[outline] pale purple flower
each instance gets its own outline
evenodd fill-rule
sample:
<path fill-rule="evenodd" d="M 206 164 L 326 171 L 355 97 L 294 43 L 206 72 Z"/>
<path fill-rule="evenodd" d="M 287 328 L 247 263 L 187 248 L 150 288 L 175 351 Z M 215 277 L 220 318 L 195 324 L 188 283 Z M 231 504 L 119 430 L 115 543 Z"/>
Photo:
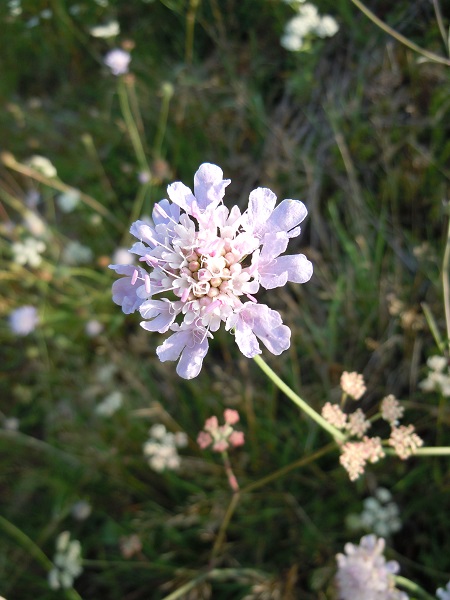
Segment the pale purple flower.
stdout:
<path fill-rule="evenodd" d="M 105 65 L 110 69 L 112 73 L 116 76 L 122 75 L 128 73 L 128 69 L 131 58 L 130 54 L 124 50 L 117 48 L 110 51 L 105 55 L 104 60 Z"/>
<path fill-rule="evenodd" d="M 259 340 L 274 354 L 279 355 L 290 346 L 290 329 L 282 323 L 281 315 L 264 304 L 259 304 L 254 296 L 261 287 L 269 289 L 285 285 L 289 281 L 296 283 L 305 283 L 312 277 L 312 263 L 302 254 L 280 256 L 286 249 L 289 239 L 300 234 L 299 224 L 308 214 L 302 202 L 295 200 L 284 200 L 276 207 L 276 196 L 269 189 L 259 188 L 251 192 L 248 209 L 242 213 L 236 205 L 230 211 L 223 203 L 224 193 L 231 180 L 222 180 L 222 170 L 216 165 L 204 163 L 194 176 L 194 193 L 180 181 L 171 184 L 167 191 L 170 200 L 165 199 L 155 205 L 152 213 L 153 223 L 136 221 L 129 230 L 138 240 L 129 251 L 139 256 L 140 266 L 117 264 L 109 266 L 124 277 L 113 283 L 113 299 L 127 315 L 138 309 L 145 321 L 140 324 L 148 331 L 172 333 L 156 351 L 161 361 L 178 360 L 177 373 L 188 380 L 198 375 L 211 338 L 223 322 L 226 330 L 234 332 L 237 345 L 244 355 L 250 358 L 260 353 Z"/>
<path fill-rule="evenodd" d="M 368 535 L 361 538 L 359 546 L 349 543 L 344 546 L 345 554 L 338 553 L 336 557 L 338 568 L 336 579 L 339 600 L 408 600 L 407 594 L 395 588 L 394 575 L 399 572 L 399 564 L 395 561 L 386 561 L 384 555 L 385 540 L 374 535 Z"/>
<path fill-rule="evenodd" d="M 35 330 L 39 320 L 37 310 L 34 306 L 26 305 L 12 311 L 9 316 L 9 325 L 13 333 L 20 336 L 26 336 Z"/>

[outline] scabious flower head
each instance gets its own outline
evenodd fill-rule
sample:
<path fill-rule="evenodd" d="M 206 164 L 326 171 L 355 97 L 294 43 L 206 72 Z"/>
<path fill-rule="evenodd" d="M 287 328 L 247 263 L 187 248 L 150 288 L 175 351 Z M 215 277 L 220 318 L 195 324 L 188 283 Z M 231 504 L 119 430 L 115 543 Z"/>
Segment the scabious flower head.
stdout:
<path fill-rule="evenodd" d="M 128 73 L 128 69 L 131 58 L 130 54 L 124 50 L 117 48 L 110 51 L 105 55 L 104 60 L 105 65 L 110 69 L 112 73 L 116 76 L 122 75 Z"/>
<path fill-rule="evenodd" d="M 396 589 L 393 575 L 399 572 L 399 564 L 395 561 L 386 561 L 383 554 L 385 545 L 384 538 L 378 538 L 374 535 L 368 535 L 361 538 L 359 546 L 349 543 L 344 546 L 345 554 L 338 553 L 336 557 L 338 568 L 336 579 L 339 600 L 408 600 L 407 594 Z"/>
<path fill-rule="evenodd" d="M 390 394 L 384 398 L 381 403 L 381 415 L 384 420 L 390 423 L 391 427 L 395 427 L 403 416 L 404 412 L 404 407 L 400 405 L 400 404 L 394 395 Z"/>
<path fill-rule="evenodd" d="M 445 589 L 439 587 L 436 591 L 436 595 L 439 600 L 450 600 L 450 580 L 446 585 Z"/>
<path fill-rule="evenodd" d="M 56 590 L 62 588 L 67 589 L 72 587 L 74 579 L 80 575 L 82 571 L 81 556 L 81 546 L 79 540 L 70 540 L 70 532 L 64 531 L 58 537 L 56 543 L 56 553 L 53 559 L 54 566 L 50 571 L 48 575 L 48 582 L 51 589 Z"/>
<path fill-rule="evenodd" d="M 218 452 L 222 452 L 226 450 L 230 447 L 236 447 L 244 444 L 244 433 L 235 430 L 232 426 L 239 421 L 239 415 L 237 411 L 228 408 L 224 412 L 224 418 L 225 424 L 220 427 L 217 417 L 213 416 L 207 419 L 204 426 L 204 430 L 199 433 L 197 440 L 200 447 L 204 449 L 212 444 L 212 449 Z"/>
<path fill-rule="evenodd" d="M 37 310 L 34 306 L 26 305 L 12 311 L 9 316 L 9 324 L 11 331 L 17 335 L 25 336 L 34 331 L 39 321 Z"/>
<path fill-rule="evenodd" d="M 259 188 L 250 193 L 248 208 L 243 214 L 236 205 L 230 211 L 223 203 L 225 189 L 231 181 L 222 179 L 222 170 L 216 165 L 206 163 L 201 165 L 194 177 L 194 193 L 181 182 L 172 183 L 167 190 L 170 201 L 165 199 L 155 205 L 152 215 L 153 223 L 138 221 L 133 224 L 130 231 L 138 240 L 129 251 L 139 256 L 140 266 L 117 264 L 110 265 L 122 278 L 113 284 L 113 299 L 127 315 L 137 310 L 145 320 L 140 326 L 149 331 L 172 332 L 171 336 L 156 350 L 161 362 L 178 360 L 177 373 L 188 380 L 198 375 L 208 348 L 208 341 L 223 323 L 227 331 L 234 331 L 236 343 L 244 355 L 250 358 L 261 352 L 258 339 L 274 354 L 279 355 L 290 346 L 290 329 L 283 324 L 279 313 L 258 302 L 254 296 L 260 288 L 271 289 L 282 286 L 288 282 L 303 283 L 312 277 L 312 265 L 303 254 L 281 256 L 286 249 L 289 239 L 300 234 L 299 224 L 308 214 L 302 202 L 288 199 L 276 206 L 276 195 L 267 188 Z"/>
<path fill-rule="evenodd" d="M 416 453 L 417 449 L 423 445 L 423 441 L 415 432 L 415 427 L 411 424 L 407 426 L 402 425 L 402 426 L 392 428 L 388 444 L 393 447 L 397 455 L 403 460 L 407 459 L 412 455 Z"/>
<path fill-rule="evenodd" d="M 366 391 L 366 388 L 364 380 L 363 375 L 359 374 L 356 372 L 348 372 L 344 371 L 341 376 L 340 382 L 340 386 L 343 392 L 355 400 L 359 400 L 363 395 Z"/>

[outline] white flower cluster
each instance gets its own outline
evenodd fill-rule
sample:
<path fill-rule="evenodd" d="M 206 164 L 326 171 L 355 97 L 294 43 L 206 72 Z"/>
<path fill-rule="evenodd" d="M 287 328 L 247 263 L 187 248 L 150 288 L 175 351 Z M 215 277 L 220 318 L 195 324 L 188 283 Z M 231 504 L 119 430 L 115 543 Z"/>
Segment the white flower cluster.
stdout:
<path fill-rule="evenodd" d="M 56 553 L 53 559 L 54 566 L 50 571 L 48 575 L 48 582 L 51 589 L 57 590 L 61 588 L 67 589 L 72 587 L 74 579 L 80 575 L 82 571 L 81 556 L 81 543 L 77 540 L 70 540 L 70 532 L 64 531 L 58 537 L 56 543 Z"/>
<path fill-rule="evenodd" d="M 374 495 L 365 499 L 363 503 L 364 508 L 360 515 L 351 515 L 349 520 L 352 527 L 369 531 L 381 537 L 385 538 L 399 531 L 402 526 L 399 508 L 396 503 L 392 501 L 392 496 L 389 490 L 381 487 L 376 489 Z"/>
<path fill-rule="evenodd" d="M 154 424 L 149 431 L 150 438 L 145 443 L 143 447 L 144 456 L 148 459 L 148 463 L 151 468 L 159 473 L 166 469 L 173 470 L 177 469 L 180 465 L 180 458 L 176 448 L 182 448 L 187 446 L 187 435 L 183 432 L 178 432 L 174 433 L 168 432 L 163 424 Z"/>
<path fill-rule="evenodd" d="M 427 361 L 427 365 L 430 370 L 428 377 L 419 384 L 422 390 L 429 392 L 432 391 L 437 391 L 446 397 L 450 397 L 450 368 L 447 358 L 436 355 L 431 357 Z"/>
<path fill-rule="evenodd" d="M 287 22 L 282 36 L 280 42 L 283 47 L 290 51 L 299 51 L 305 48 L 305 38 L 315 36 L 322 38 L 334 36 L 340 28 L 335 19 L 329 15 L 320 16 L 315 5 L 308 2 L 301 3 L 299 2 L 290 2 L 291 6 L 296 9 L 297 14 Z"/>
<path fill-rule="evenodd" d="M 37 267 L 41 264 L 42 260 L 41 254 L 45 251 L 46 245 L 43 241 L 32 237 L 27 237 L 21 242 L 14 242 L 11 247 L 14 262 L 20 265 L 24 266 L 28 264 L 31 267 Z"/>

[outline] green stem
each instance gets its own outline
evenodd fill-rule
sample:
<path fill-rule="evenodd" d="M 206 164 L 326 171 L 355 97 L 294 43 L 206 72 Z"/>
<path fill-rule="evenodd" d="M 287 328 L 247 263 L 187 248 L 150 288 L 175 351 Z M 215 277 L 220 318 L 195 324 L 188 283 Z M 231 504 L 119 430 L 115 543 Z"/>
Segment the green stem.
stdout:
<path fill-rule="evenodd" d="M 28 537 L 25 533 L 8 520 L 1 516 L 0 517 L 0 528 L 19 545 L 27 551 L 29 555 L 33 558 L 48 572 L 53 568 L 53 563 L 35 543 L 32 539 Z M 82 600 L 82 598 L 74 588 L 70 588 L 65 590 L 64 589 L 66 597 L 70 600 Z"/>
<path fill-rule="evenodd" d="M 447 334 L 447 344 L 450 351 L 450 288 L 449 275 L 450 253 L 450 216 L 448 217 L 446 245 L 445 249 L 442 266 L 442 282 L 444 301 L 444 311 L 446 324 Z"/>
<path fill-rule="evenodd" d="M 292 463 L 272 473 L 263 478 L 245 486 L 246 487 L 241 488 L 241 494 L 247 493 L 264 486 L 272 481 L 277 479 L 285 475 L 291 471 L 314 461 L 336 448 L 335 443 L 330 443 L 319 450 L 305 457 L 303 457 Z"/>
<path fill-rule="evenodd" d="M 418 448 L 414 453 L 414 455 L 425 456 L 446 456 L 450 455 L 450 447 L 427 447 L 423 448 Z"/>
<path fill-rule="evenodd" d="M 119 78 L 118 85 L 118 93 L 120 105 L 123 117 L 125 121 L 130 137 L 140 168 L 144 172 L 150 173 L 150 168 L 149 168 L 143 144 L 132 113 L 128 96 L 127 85 L 123 78 Z"/>
<path fill-rule="evenodd" d="M 372 12 L 359 0 L 351 0 L 367 17 L 381 29 L 393 37 L 401 43 L 412 50 L 434 62 L 450 66 L 450 60 L 427 50 L 422 48 L 392 28 L 381 20 Z"/>
<path fill-rule="evenodd" d="M 442 354 L 445 350 L 445 344 L 442 339 L 435 319 L 428 305 L 424 301 L 421 305 L 426 320 L 429 328 L 432 334 L 438 348 Z"/>
<path fill-rule="evenodd" d="M 200 0 L 190 0 L 189 6 L 186 18 L 186 29 L 185 52 L 185 61 L 188 66 L 192 63 L 193 54 L 194 32 L 196 14 L 198 7 L 200 3 Z"/>
<path fill-rule="evenodd" d="M 240 494 L 238 492 L 233 494 L 232 498 L 228 507 L 226 513 L 222 522 L 216 539 L 211 553 L 211 561 L 215 558 L 219 552 L 224 540 L 227 528 L 232 517 L 238 504 L 240 498 Z"/>
<path fill-rule="evenodd" d="M 172 84 L 168 82 L 164 82 L 162 86 L 162 104 L 159 117 L 157 133 L 154 146 L 154 154 L 155 158 L 161 158 L 161 154 L 162 146 L 166 130 L 167 123 L 169 111 L 170 101 L 174 93 L 174 89 Z"/>
<path fill-rule="evenodd" d="M 402 587 L 413 593 L 418 595 L 425 600 L 436 600 L 435 597 L 430 595 L 418 585 L 408 579 L 401 576 L 394 576 L 395 582 Z"/>
<path fill-rule="evenodd" d="M 328 422 L 312 408 L 278 377 L 275 373 L 259 355 L 253 357 L 255 362 L 261 369 L 285 395 L 289 397 L 296 405 L 319 425 L 329 433 L 330 433 L 335 440 L 342 441 L 346 440 L 346 435 L 344 434 Z"/>

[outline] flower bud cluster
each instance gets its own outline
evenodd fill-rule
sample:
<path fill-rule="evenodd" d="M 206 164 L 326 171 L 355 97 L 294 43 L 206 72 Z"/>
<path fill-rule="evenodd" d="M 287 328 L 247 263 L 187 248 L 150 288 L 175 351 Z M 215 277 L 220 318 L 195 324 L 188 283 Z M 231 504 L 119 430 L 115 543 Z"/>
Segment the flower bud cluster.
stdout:
<path fill-rule="evenodd" d="M 65 531 L 58 535 L 56 542 L 56 553 L 53 559 L 54 566 L 50 571 L 48 575 L 48 582 L 51 589 L 56 590 L 62 588 L 67 589 L 72 587 L 74 579 L 80 575 L 82 571 L 81 550 L 81 543 L 77 540 L 70 540 L 70 531 Z"/>
<path fill-rule="evenodd" d="M 230 447 L 236 447 L 244 444 L 244 436 L 243 432 L 234 430 L 233 425 L 239 421 L 240 418 L 237 410 L 227 409 L 224 412 L 224 425 L 219 426 L 217 417 L 213 416 L 207 419 L 204 426 L 204 430 L 199 433 L 197 441 L 201 449 L 205 449 L 211 445 L 213 450 L 217 452 L 224 452 Z"/>

